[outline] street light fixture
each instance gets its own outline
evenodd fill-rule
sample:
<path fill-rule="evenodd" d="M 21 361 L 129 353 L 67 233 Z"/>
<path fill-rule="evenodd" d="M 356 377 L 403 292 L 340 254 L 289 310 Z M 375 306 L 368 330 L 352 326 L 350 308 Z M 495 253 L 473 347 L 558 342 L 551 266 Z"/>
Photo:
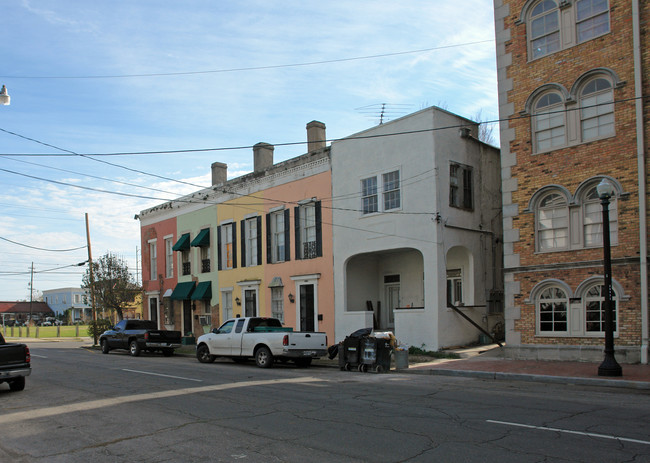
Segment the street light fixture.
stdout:
<path fill-rule="evenodd" d="M 0 105 L 10 105 L 10 97 L 8 93 L 5 85 L 2 85 L 2 87 L 0 90 Z"/>
<path fill-rule="evenodd" d="M 604 360 L 598 368 L 598 376 L 622 376 L 622 369 L 616 360 L 614 355 L 613 324 L 612 291 L 611 260 L 611 252 L 609 218 L 609 207 L 610 199 L 615 195 L 615 190 L 612 184 L 603 178 L 597 187 L 597 191 L 598 195 L 601 200 L 602 210 L 603 232 L 604 266 L 604 299 L 605 321 L 605 339 Z"/>

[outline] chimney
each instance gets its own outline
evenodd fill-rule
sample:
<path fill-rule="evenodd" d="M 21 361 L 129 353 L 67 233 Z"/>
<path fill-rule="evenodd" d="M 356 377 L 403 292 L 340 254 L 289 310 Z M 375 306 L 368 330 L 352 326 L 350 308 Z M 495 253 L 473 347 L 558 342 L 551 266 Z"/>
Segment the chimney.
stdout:
<path fill-rule="evenodd" d="M 214 162 L 211 166 L 212 178 L 212 185 L 217 185 L 226 183 L 227 179 L 227 164 L 218 162 Z"/>
<path fill-rule="evenodd" d="M 261 142 L 254 145 L 253 149 L 254 157 L 254 172 L 260 172 L 265 170 L 273 166 L 273 158 L 274 146 L 267 143 Z"/>
<path fill-rule="evenodd" d="M 317 150 L 326 147 L 326 127 L 324 123 L 317 121 L 310 121 L 306 126 L 307 130 L 308 148 L 309 152 Z"/>

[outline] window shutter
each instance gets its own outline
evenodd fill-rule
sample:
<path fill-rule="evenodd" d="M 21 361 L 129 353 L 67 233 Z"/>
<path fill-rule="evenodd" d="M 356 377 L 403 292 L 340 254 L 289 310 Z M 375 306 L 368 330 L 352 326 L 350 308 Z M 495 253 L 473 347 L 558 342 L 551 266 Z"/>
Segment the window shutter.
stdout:
<path fill-rule="evenodd" d="M 290 211 L 288 208 L 284 210 L 284 224 L 285 246 L 285 261 L 290 261 Z"/>
<path fill-rule="evenodd" d="M 472 170 L 468 168 L 463 170 L 463 207 L 471 210 L 473 206 L 472 201 Z"/>
<path fill-rule="evenodd" d="M 267 212 L 266 217 L 266 263 L 272 263 L 272 245 L 271 222 L 271 214 Z"/>
<path fill-rule="evenodd" d="M 218 266 L 218 270 L 222 270 L 223 269 L 222 260 L 222 243 L 221 226 L 217 226 L 217 252 Z"/>
<path fill-rule="evenodd" d="M 300 220 L 300 207 L 296 206 L 294 209 L 294 218 L 295 224 L 294 222 L 295 236 L 295 259 L 298 260 L 302 258 L 302 254 L 300 249 L 301 243 L 301 236 L 300 231 L 301 233 Z"/>
<path fill-rule="evenodd" d="M 321 201 L 317 201 L 314 206 L 315 208 L 316 242 L 316 255 L 321 258 L 323 254 L 322 245 L 322 220 Z"/>
<path fill-rule="evenodd" d="M 240 224 L 241 226 L 241 243 L 242 247 L 241 252 L 241 266 L 242 268 L 246 267 L 246 227 L 245 220 L 241 220 Z M 235 239 L 233 234 L 233 240 Z"/>
<path fill-rule="evenodd" d="M 232 242 L 233 264 L 233 268 L 237 268 L 237 237 L 236 222 L 232 222 Z"/>
<path fill-rule="evenodd" d="M 256 239 L 257 253 L 257 265 L 262 265 L 262 217 L 263 216 L 259 215 L 256 217 L 257 227 L 257 235 Z"/>

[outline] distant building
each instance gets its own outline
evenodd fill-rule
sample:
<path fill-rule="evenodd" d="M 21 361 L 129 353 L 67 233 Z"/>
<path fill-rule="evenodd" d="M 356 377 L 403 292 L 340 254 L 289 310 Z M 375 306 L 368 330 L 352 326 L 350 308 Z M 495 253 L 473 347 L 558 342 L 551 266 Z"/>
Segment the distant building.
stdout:
<path fill-rule="evenodd" d="M 27 323 L 31 319 L 37 321 L 45 319 L 45 317 L 53 316 L 55 315 L 54 311 L 50 308 L 46 302 L 35 302 L 0 302 L 0 322 L 3 325 L 10 321 L 23 323 Z"/>
<path fill-rule="evenodd" d="M 43 299 L 52 309 L 57 315 L 61 315 L 70 309 L 70 319 L 66 322 L 73 323 L 76 321 L 87 321 L 92 319 L 92 311 L 91 302 L 87 290 L 80 288 L 68 287 L 70 288 L 62 288 L 47 290 L 43 291 Z"/>

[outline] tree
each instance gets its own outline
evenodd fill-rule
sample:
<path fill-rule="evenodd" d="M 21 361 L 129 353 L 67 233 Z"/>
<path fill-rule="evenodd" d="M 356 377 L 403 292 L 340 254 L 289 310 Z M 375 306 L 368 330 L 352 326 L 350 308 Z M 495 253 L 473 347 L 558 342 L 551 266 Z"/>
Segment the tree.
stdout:
<path fill-rule="evenodd" d="M 110 312 L 116 312 L 119 320 L 123 320 L 123 311 L 141 290 L 129 272 L 127 264 L 125 260 L 112 253 L 107 253 L 92 263 L 94 284 L 92 290 L 94 291 L 96 310 L 102 310 Z M 87 289 L 90 294 L 91 290 L 90 277 L 90 269 L 87 269 L 82 281 L 83 281 L 82 288 Z"/>
<path fill-rule="evenodd" d="M 490 145 L 495 146 L 497 141 L 494 132 L 495 127 L 499 127 L 493 121 L 489 122 L 484 120 L 485 119 L 481 110 L 480 109 L 474 117 L 474 120 L 479 122 L 479 131 L 478 136 L 479 140 L 485 143 Z"/>

